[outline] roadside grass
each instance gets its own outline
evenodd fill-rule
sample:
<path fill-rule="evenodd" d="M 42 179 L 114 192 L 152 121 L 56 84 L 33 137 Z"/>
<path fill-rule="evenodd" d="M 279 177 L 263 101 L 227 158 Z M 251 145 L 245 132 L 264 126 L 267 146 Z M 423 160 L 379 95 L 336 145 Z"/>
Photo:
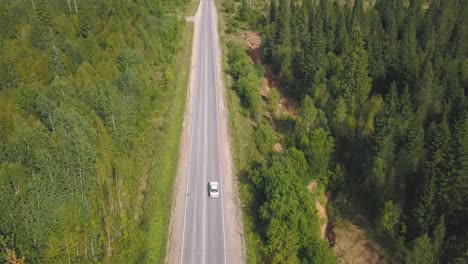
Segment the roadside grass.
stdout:
<path fill-rule="evenodd" d="M 164 115 L 162 120 L 155 120 L 158 124 L 151 129 L 156 129 L 154 140 L 155 147 L 152 154 L 160 159 L 153 159 L 152 164 L 150 167 L 147 196 L 145 202 L 144 209 L 143 222 L 148 221 L 148 229 L 146 233 L 148 243 L 146 252 L 145 263 L 164 263 L 170 218 L 172 198 L 179 156 L 179 148 L 182 131 L 187 92 L 190 73 L 192 42 L 194 27 L 193 23 L 187 22 L 185 27 L 180 45 L 180 50 L 176 60 L 175 68 L 178 74 L 174 81 L 174 90 L 168 91 L 164 98 L 170 98 L 173 102 L 165 104 Z"/>
<path fill-rule="evenodd" d="M 200 0 L 191 0 L 186 6 L 184 12 L 183 10 L 183 15 L 186 16 L 194 16 L 196 14 L 198 7 L 200 3 Z"/>
<path fill-rule="evenodd" d="M 225 15 L 222 11 L 221 0 L 215 0 L 218 11 L 218 29 L 221 41 L 220 45 L 222 54 L 223 72 L 223 76 L 226 92 L 226 100 L 228 111 L 229 120 L 228 122 L 231 147 L 233 151 L 232 155 L 234 168 L 234 173 L 238 183 L 242 214 L 246 252 L 246 263 L 263 263 L 262 250 L 264 248 L 263 243 L 256 226 L 257 220 L 257 212 L 252 212 L 255 202 L 251 185 L 246 178 L 246 172 L 250 169 L 250 165 L 253 161 L 262 159 L 256 148 L 251 146 L 255 140 L 255 122 L 250 118 L 247 110 L 242 107 L 240 98 L 236 92 L 232 89 L 233 81 L 232 77 L 226 72 L 229 67 L 227 60 L 227 48 L 226 44 L 231 41 L 245 45 L 240 34 L 225 35 L 226 25 L 226 19 Z"/>
<path fill-rule="evenodd" d="M 234 172 L 237 177 L 243 220 L 245 241 L 246 241 L 247 263 L 261 263 L 260 252 L 263 243 L 256 230 L 256 218 L 257 212 L 253 212 L 254 197 L 251 185 L 246 178 L 247 172 L 252 161 L 257 160 L 261 157 L 256 148 L 252 147 L 252 143 L 255 142 L 254 131 L 255 123 L 243 113 L 240 99 L 236 92 L 232 89 L 232 82 L 227 74 L 225 74 L 226 93 L 226 97 L 229 114 L 229 131 L 232 144 L 233 153 L 232 154 L 234 166 Z"/>

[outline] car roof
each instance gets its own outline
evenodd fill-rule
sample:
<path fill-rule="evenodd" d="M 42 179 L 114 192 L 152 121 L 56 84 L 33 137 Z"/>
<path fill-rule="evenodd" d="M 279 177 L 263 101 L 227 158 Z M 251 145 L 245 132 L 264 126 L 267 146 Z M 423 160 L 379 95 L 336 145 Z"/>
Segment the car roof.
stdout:
<path fill-rule="evenodd" d="M 211 185 L 218 185 L 218 182 L 214 181 L 208 183 Z"/>

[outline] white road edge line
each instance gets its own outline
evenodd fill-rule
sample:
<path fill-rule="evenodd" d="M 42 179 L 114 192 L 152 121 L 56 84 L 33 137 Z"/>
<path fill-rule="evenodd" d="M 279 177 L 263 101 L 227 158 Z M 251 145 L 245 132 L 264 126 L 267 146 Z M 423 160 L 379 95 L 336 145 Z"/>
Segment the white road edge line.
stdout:
<path fill-rule="evenodd" d="M 224 264 L 227 264 L 226 241 L 225 227 L 224 218 L 224 208 L 223 191 L 221 191 L 224 187 L 222 178 L 223 178 L 221 167 L 221 141 L 219 129 L 220 124 L 219 119 L 219 113 L 220 107 L 218 97 L 218 69 L 215 57 L 216 57 L 218 49 L 218 43 L 215 41 L 212 26 L 213 25 L 212 21 L 212 17 L 213 11 L 210 10 L 210 28 L 212 37 L 212 41 L 215 46 L 215 50 L 214 52 L 215 56 L 213 56 L 213 62 L 215 66 L 215 91 L 216 105 L 217 109 L 216 111 L 216 115 L 218 126 L 217 125 L 218 143 L 218 157 L 219 161 L 218 164 L 220 180 L 220 186 L 222 186 L 220 189 L 220 193 L 222 206 L 221 205 L 222 217 L 223 240 L 223 244 Z M 211 1 L 211 6 L 212 8 L 215 2 Z"/>
<path fill-rule="evenodd" d="M 204 61 L 205 59 L 204 68 L 204 78 L 205 83 L 203 84 L 205 92 L 205 97 L 206 101 L 204 107 L 204 136 L 203 140 L 204 144 L 204 151 L 205 159 L 204 157 L 203 176 L 203 187 L 206 183 L 207 165 L 207 161 L 208 157 L 207 150 L 207 135 L 208 105 L 208 88 L 207 80 L 208 82 L 207 58 L 207 54 L 205 51 Z M 202 244 L 202 263 L 205 264 L 205 236 L 206 214 L 206 197 L 205 188 L 204 186 L 203 195 L 203 220 L 202 239 L 203 243 Z"/>
<path fill-rule="evenodd" d="M 184 213 L 183 228 L 182 235 L 181 254 L 180 259 L 180 263 L 183 264 L 184 242 L 185 237 L 186 217 L 187 207 L 188 193 L 190 178 L 191 159 L 192 153 L 193 138 L 194 124 L 193 125 L 194 119 L 194 114 L 196 95 L 196 86 L 195 89 L 190 89 L 191 87 L 189 87 L 189 93 L 193 90 L 194 100 L 193 99 L 192 102 L 191 108 L 192 110 L 190 124 L 191 125 L 189 138 L 190 137 L 188 166 L 187 173 L 187 178 L 185 198 Z M 202 49 L 198 49 L 198 51 L 196 60 L 197 62 L 200 56 L 200 50 Z M 194 40 L 198 42 L 199 42 L 199 36 L 194 34 L 195 36 Z M 198 62 L 196 68 L 198 73 Z M 196 23 L 197 18 L 195 18 L 194 24 Z M 196 72 L 194 75 L 196 76 Z M 200 23 L 200 21 L 197 22 Z"/>

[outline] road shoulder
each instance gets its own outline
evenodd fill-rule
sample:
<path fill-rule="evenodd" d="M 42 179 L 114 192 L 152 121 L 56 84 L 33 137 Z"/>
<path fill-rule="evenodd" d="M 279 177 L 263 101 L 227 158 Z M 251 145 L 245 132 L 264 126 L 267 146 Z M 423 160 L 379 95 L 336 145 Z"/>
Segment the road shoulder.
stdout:
<path fill-rule="evenodd" d="M 197 12 L 192 18 L 191 21 L 187 21 L 187 26 L 193 27 L 191 59 L 190 62 L 190 77 L 188 85 L 186 100 L 186 105 L 182 130 L 182 135 L 180 144 L 178 168 L 173 193 L 170 226 L 166 254 L 165 263 L 179 263 L 180 251 L 183 242 L 181 240 L 183 229 L 185 197 L 185 189 L 187 182 L 187 176 L 190 142 L 190 133 L 192 124 L 191 115 L 193 102 L 192 98 L 193 98 L 196 76 L 196 66 L 199 29 L 199 18 L 201 4 L 199 6 Z"/>

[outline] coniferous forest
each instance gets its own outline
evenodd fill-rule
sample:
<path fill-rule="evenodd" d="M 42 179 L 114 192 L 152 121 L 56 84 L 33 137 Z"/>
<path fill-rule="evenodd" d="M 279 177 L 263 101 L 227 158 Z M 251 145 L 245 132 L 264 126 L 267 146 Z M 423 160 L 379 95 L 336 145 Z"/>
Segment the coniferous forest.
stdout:
<path fill-rule="evenodd" d="M 164 167 L 159 163 L 165 155 L 165 132 L 174 117 L 167 118 L 174 97 L 175 61 L 185 23 L 173 13 L 188 0 L 143 0 L 139 1 L 115 0 L 90 1 L 86 0 L 59 1 L 39 0 L 0 1 L 0 262 L 19 263 L 24 260 L 29 263 L 142 263 L 148 260 L 159 262 L 164 259 L 166 233 L 172 188 L 171 179 Z"/>
<path fill-rule="evenodd" d="M 249 68 L 249 59 L 240 45 L 229 44 L 228 62 L 234 82 L 232 88 L 238 93 L 243 107 L 251 110 L 246 114 L 256 121 L 253 132 L 259 155 L 251 159 L 250 167 L 241 172 L 241 180 L 251 186 L 252 197 L 246 199 L 247 207 L 244 211 L 251 215 L 253 235 L 249 238 L 259 248 L 252 258 L 271 263 L 333 263 L 333 258 L 313 234 L 319 227 L 304 220 L 317 221 L 305 196 L 304 185 L 313 180 L 320 181 L 332 195 L 345 200 L 345 207 L 365 208 L 375 229 L 392 240 L 403 256 L 400 260 L 406 263 L 468 263 L 468 257 L 468 82 L 468 1 L 450 0 L 348 0 L 272 0 L 263 8 L 256 8 L 247 1 L 224 0 L 226 14 L 236 9 L 236 15 L 228 17 L 226 28 L 227 35 L 241 28 L 255 30 L 262 34 L 262 62 L 273 65 L 283 92 L 300 102 L 300 111 L 283 143 L 287 150 L 282 155 L 271 151 L 275 136 L 263 114 L 270 105 L 270 97 L 264 103 L 257 92 L 263 72 L 257 74 L 253 65 Z"/>

